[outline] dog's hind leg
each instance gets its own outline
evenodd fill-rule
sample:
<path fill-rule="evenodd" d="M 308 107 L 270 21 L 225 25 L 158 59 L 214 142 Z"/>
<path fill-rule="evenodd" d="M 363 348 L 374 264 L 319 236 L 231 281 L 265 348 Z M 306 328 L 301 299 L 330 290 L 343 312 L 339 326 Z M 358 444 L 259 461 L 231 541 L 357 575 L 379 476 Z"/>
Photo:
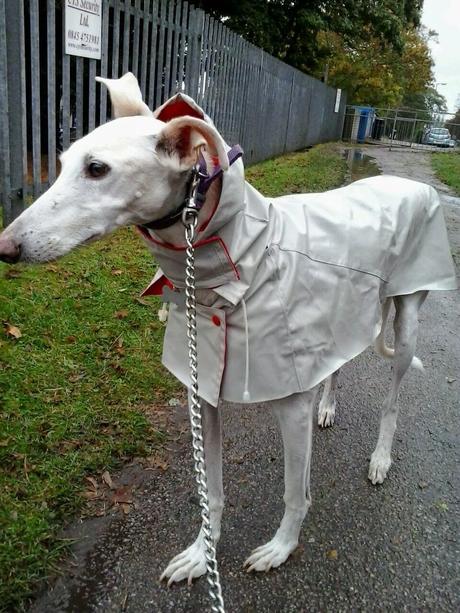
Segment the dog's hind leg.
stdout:
<path fill-rule="evenodd" d="M 390 392 L 384 403 L 381 420 L 378 441 L 375 449 L 371 457 L 368 477 L 373 484 L 383 483 L 391 463 L 391 450 L 398 414 L 397 399 L 401 382 L 414 357 L 418 331 L 418 312 L 424 301 L 428 292 L 420 291 L 413 294 L 395 297 L 394 299 L 396 310 L 394 323 L 395 341 L 392 381 Z"/>
<path fill-rule="evenodd" d="M 222 477 L 222 442 L 220 408 L 213 407 L 201 399 L 204 444 L 210 513 L 213 538 L 216 545 L 220 537 L 222 515 L 224 504 Z M 201 529 L 197 538 L 193 544 L 171 560 L 161 576 L 160 580 L 168 579 L 168 586 L 175 582 L 179 582 L 187 578 L 189 585 L 193 579 L 205 574 L 206 568 L 205 543 Z"/>
<path fill-rule="evenodd" d="M 318 426 L 325 428 L 331 426 L 334 424 L 336 409 L 336 394 L 337 382 L 340 368 L 327 378 L 324 384 L 324 387 L 318 410 Z"/>
<path fill-rule="evenodd" d="M 284 445 L 284 456 L 285 492 L 284 496 L 285 512 L 280 525 L 275 535 L 271 541 L 253 551 L 244 564 L 248 571 L 267 571 L 271 568 L 280 566 L 297 547 L 302 523 L 311 504 L 309 486 L 312 431 L 312 420 L 317 388 L 309 391 L 272 402 L 273 411 L 279 421 Z"/>

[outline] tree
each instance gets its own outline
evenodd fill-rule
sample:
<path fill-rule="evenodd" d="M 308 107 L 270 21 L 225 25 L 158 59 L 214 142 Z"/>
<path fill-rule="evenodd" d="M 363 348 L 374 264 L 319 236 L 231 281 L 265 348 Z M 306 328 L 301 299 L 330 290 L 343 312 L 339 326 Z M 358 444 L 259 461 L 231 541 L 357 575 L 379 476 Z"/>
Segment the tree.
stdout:
<path fill-rule="evenodd" d="M 380 46 L 391 45 L 398 53 L 402 52 L 404 45 L 404 33 L 408 27 L 419 25 L 423 0 L 321 0 L 249 0 L 197 0 L 193 3 L 221 20 L 231 29 L 271 54 L 308 73 L 321 71 L 327 63 L 327 49 L 318 45 L 318 33 L 323 32 L 330 32 L 341 36 L 345 45 L 351 48 L 372 40 Z"/>
<path fill-rule="evenodd" d="M 457 110 L 454 116 L 450 120 L 445 123 L 445 127 L 449 129 L 452 137 L 460 141 L 460 96 L 458 96 L 457 101 Z"/>
<path fill-rule="evenodd" d="M 416 93 L 411 93 L 405 95 L 401 104 L 401 108 L 409 108 L 419 110 L 418 118 L 423 119 L 430 119 L 434 114 L 447 112 L 447 103 L 446 98 L 430 85 L 426 90 Z"/>
<path fill-rule="evenodd" d="M 412 28 L 403 32 L 403 49 L 401 53 L 396 50 L 393 45 L 386 43 L 373 36 L 350 45 L 342 35 L 322 31 L 318 36 L 319 47 L 325 49 L 324 53 L 329 59 L 329 81 L 332 85 L 347 90 L 349 101 L 354 104 L 363 104 L 392 107 L 407 104 L 406 100 L 419 94 L 424 96 L 426 91 L 432 85 L 432 72 L 433 62 L 428 45 L 430 35 L 422 28 Z M 431 100 L 434 104 L 436 92 L 431 88 Z M 443 99 L 438 93 L 437 103 L 441 104 Z M 424 101 L 423 108 L 428 108 Z"/>

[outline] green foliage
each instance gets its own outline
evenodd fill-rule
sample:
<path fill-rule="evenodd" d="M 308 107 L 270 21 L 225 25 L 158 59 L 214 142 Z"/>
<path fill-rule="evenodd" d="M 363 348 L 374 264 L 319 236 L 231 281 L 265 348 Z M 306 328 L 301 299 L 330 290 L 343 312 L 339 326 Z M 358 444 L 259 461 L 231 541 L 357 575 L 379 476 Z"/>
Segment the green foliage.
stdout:
<path fill-rule="evenodd" d="M 431 159 L 433 168 L 440 180 L 452 188 L 459 197 L 460 195 L 460 152 L 444 153 L 439 152 L 432 154 Z"/>
<path fill-rule="evenodd" d="M 195 4 L 220 19 L 231 29 L 274 56 L 303 71 L 313 75 L 347 91 L 349 103 L 379 106 L 396 106 L 402 104 L 404 97 L 425 92 L 432 84 L 432 62 L 427 40 L 436 33 L 419 28 L 423 0 L 381 0 L 377 2 L 366 0 L 326 0 L 319 2 L 302 0 L 196 0 Z"/>
<path fill-rule="evenodd" d="M 439 113 L 443 113 L 447 111 L 447 102 L 444 96 L 438 92 L 434 87 L 428 87 L 425 91 L 414 93 L 408 93 L 405 95 L 401 104 L 401 108 L 416 109 L 422 111 L 422 114 L 418 114 L 418 118 L 422 118 L 430 121 L 434 114 Z"/>
<path fill-rule="evenodd" d="M 350 45 L 341 35 L 321 32 L 318 37 L 319 44 L 326 49 L 329 56 L 329 83 L 346 90 L 348 94 L 348 102 L 355 104 L 366 104 L 379 107 L 391 107 L 403 104 L 404 97 L 408 102 L 410 97 L 426 91 L 431 82 L 433 62 L 428 45 L 429 37 L 424 31 L 412 29 L 402 33 L 404 44 L 401 54 L 392 45 L 384 44 L 376 37 Z"/>
<path fill-rule="evenodd" d="M 336 144 L 331 143 L 318 145 L 311 150 L 289 154 L 265 161 L 247 170 L 247 179 L 264 195 L 273 197 L 293 193 L 319 192 L 339 186 L 343 183 L 346 171 L 346 162 L 338 152 Z"/>
<path fill-rule="evenodd" d="M 320 31 L 338 33 L 349 46 L 375 38 L 385 44 L 390 44 L 400 53 L 404 45 L 403 34 L 407 28 L 419 24 L 421 12 L 422 0 L 381 0 L 374 2 L 367 0 L 324 0 L 320 3 L 309 0 L 241 0 L 237 2 L 230 0 L 197 0 L 194 4 L 224 21 L 227 26 L 267 52 L 306 72 L 315 72 L 320 71 L 328 52 L 317 44 L 317 36 Z"/>
<path fill-rule="evenodd" d="M 446 122 L 445 126 L 450 132 L 452 137 L 459 141 L 460 141 L 460 106 L 456 112 L 454 116 Z"/>
<path fill-rule="evenodd" d="M 145 304 L 137 302 L 138 291 L 153 277 L 154 270 L 150 256 L 132 231 L 127 230 L 50 265 L 0 267 L 0 320 L 20 330 L 20 339 L 10 335 L 18 332 L 6 326 L 1 331 L 0 396 L 2 400 L 0 423 L 0 601 L 7 611 L 14 609 L 39 579 L 43 578 L 59 556 L 62 543 L 55 536 L 60 524 L 81 505 L 84 475 L 105 469 L 124 459 L 146 452 L 160 438 L 139 408 L 169 396 L 178 386 L 160 364 L 163 329 L 156 316 L 156 299 Z"/>

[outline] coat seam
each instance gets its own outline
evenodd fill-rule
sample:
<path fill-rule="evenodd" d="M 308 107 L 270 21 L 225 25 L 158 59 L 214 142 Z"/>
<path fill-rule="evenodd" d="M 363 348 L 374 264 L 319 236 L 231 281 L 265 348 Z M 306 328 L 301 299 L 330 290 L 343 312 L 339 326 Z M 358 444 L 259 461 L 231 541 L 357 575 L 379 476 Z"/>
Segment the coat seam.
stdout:
<path fill-rule="evenodd" d="M 384 283 L 389 283 L 389 281 L 378 275 L 378 274 L 350 266 L 343 265 L 313 257 L 303 252 L 293 249 L 289 249 L 281 247 L 279 243 L 272 243 L 272 246 L 277 246 L 280 251 L 288 252 L 292 253 L 296 253 L 305 257 L 312 261 L 349 270 L 350 270 L 375 277 L 382 281 Z"/>

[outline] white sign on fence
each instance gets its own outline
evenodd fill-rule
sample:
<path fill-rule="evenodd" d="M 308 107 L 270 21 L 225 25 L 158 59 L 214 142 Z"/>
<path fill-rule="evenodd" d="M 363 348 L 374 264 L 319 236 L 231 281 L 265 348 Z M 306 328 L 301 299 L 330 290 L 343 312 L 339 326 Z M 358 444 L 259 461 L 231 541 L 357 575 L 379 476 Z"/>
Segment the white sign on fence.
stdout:
<path fill-rule="evenodd" d="M 67 54 L 96 59 L 101 59 L 101 24 L 102 0 L 65 0 L 65 51 Z"/>
<path fill-rule="evenodd" d="M 336 97 L 334 112 L 336 113 L 339 111 L 341 98 L 341 94 L 342 90 L 337 88 Z"/>

